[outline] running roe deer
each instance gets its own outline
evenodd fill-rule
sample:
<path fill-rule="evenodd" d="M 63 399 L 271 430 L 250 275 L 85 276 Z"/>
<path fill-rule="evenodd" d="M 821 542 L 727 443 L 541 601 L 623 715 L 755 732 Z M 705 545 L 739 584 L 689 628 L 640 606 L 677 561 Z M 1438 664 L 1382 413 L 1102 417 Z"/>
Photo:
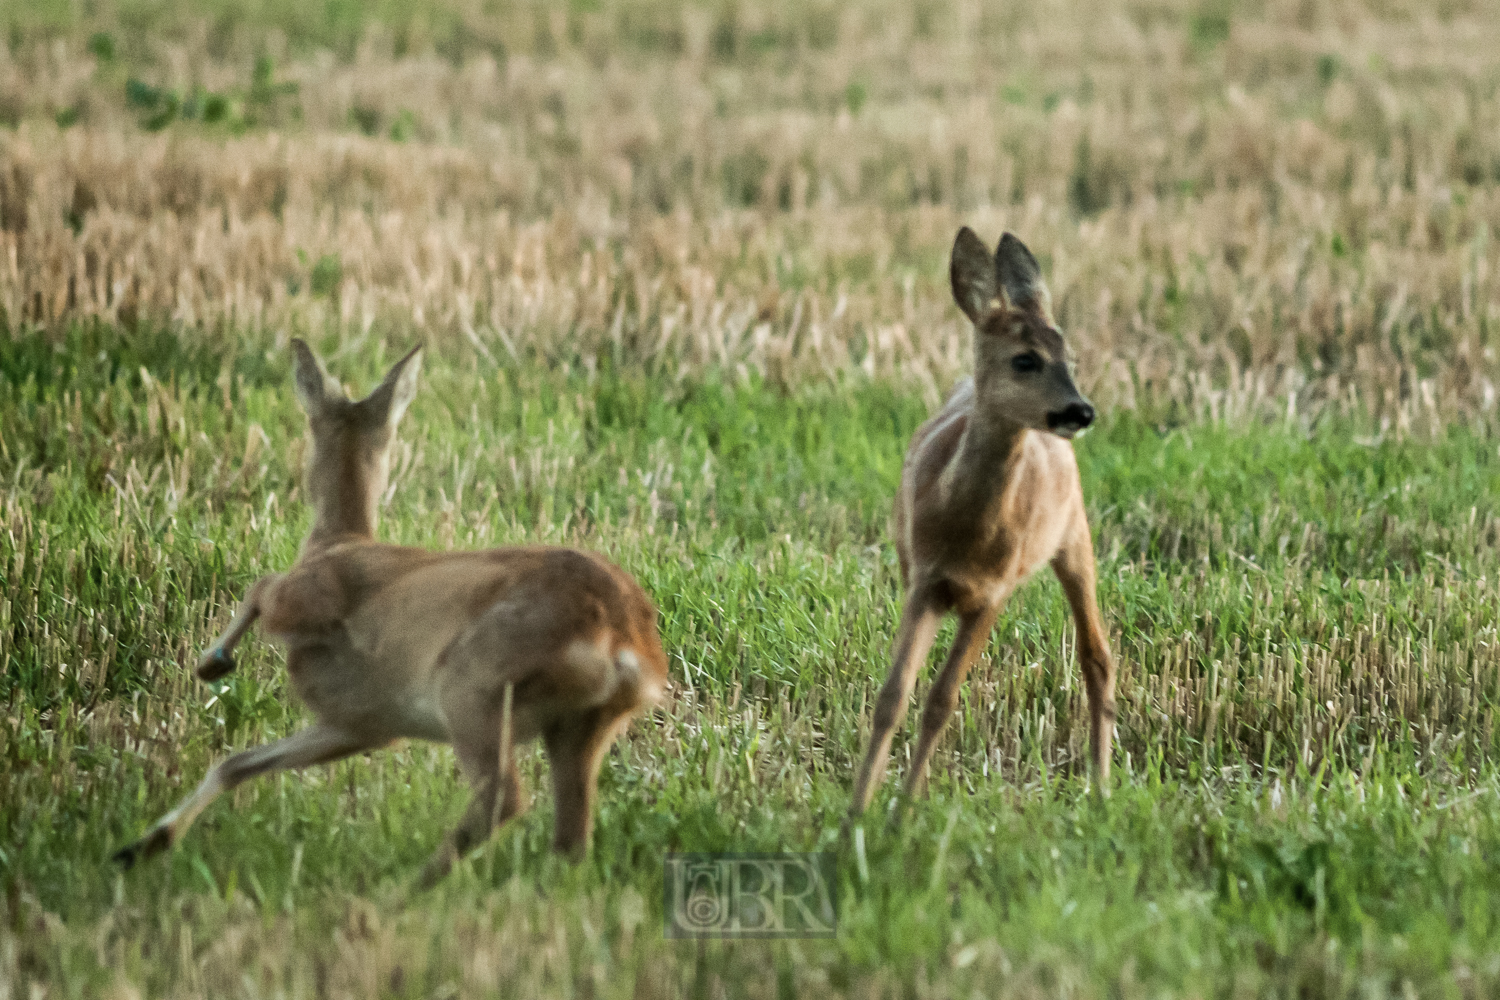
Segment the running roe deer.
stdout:
<path fill-rule="evenodd" d="M 1076 461 L 1069 439 L 1092 422 L 1095 410 L 1075 387 L 1036 259 L 1017 238 L 1006 232 L 993 257 L 978 236 L 965 226 L 956 234 L 949 275 L 955 300 L 975 326 L 975 379 L 961 381 L 942 410 L 918 429 L 906 457 L 892 522 L 907 597 L 894 647 L 891 670 L 876 703 L 871 741 L 855 786 L 850 816 L 863 814 L 885 769 L 894 729 L 904 714 L 918 668 L 927 658 L 942 616 L 952 609 L 960 618 L 955 641 L 929 695 L 905 786 L 908 796 L 920 793 L 938 736 L 954 709 L 965 675 L 986 644 L 1004 601 L 1031 573 L 1050 561 L 1070 604 L 1077 627 L 1077 646 L 1088 694 L 1094 769 L 1102 793 L 1107 795 L 1114 717 L 1114 670 L 1096 600 L 1094 558 Z"/>
<path fill-rule="evenodd" d="M 597 772 L 603 755 L 631 717 L 660 699 L 668 667 L 657 631 L 655 606 L 633 578 L 598 555 L 558 547 L 523 547 L 441 554 L 374 541 L 378 501 L 386 486 L 395 427 L 415 394 L 419 347 L 396 364 L 376 390 L 359 402 L 350 401 L 304 342 L 294 339 L 296 393 L 310 421 L 312 444 L 305 486 L 316 520 L 292 569 L 255 582 L 228 628 L 198 662 L 197 676 L 209 682 L 234 670 L 233 650 L 257 619 L 288 647 L 287 664 L 293 687 L 319 721 L 286 739 L 232 755 L 212 769 L 199 787 L 141 838 L 115 855 L 126 865 L 169 847 L 215 797 L 256 775 L 328 762 L 410 737 L 450 742 L 475 794 L 466 814 L 422 872 L 422 884 L 444 877 L 456 859 L 525 807 L 513 748 L 540 735 L 549 758 L 555 795 L 555 850 L 577 856 L 587 848 Z"/>

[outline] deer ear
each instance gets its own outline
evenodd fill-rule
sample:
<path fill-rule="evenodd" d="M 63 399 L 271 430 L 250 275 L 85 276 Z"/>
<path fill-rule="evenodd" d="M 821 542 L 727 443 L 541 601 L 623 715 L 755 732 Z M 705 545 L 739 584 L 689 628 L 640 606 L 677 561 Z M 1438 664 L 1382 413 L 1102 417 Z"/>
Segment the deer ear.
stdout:
<path fill-rule="evenodd" d="M 959 229 L 950 256 L 950 280 L 954 299 L 965 314 L 975 323 L 992 308 L 992 304 L 999 294 L 995 262 L 984 242 L 968 226 Z"/>
<path fill-rule="evenodd" d="M 422 349 L 420 343 L 393 366 L 382 382 L 363 403 L 372 422 L 394 428 L 415 396 Z"/>
<path fill-rule="evenodd" d="M 996 278 L 1007 305 L 1014 309 L 1033 312 L 1050 321 L 1051 317 L 1050 293 L 1041 276 L 1039 265 L 1029 250 L 1018 238 L 1008 232 L 1003 235 L 995 255 Z"/>
<path fill-rule="evenodd" d="M 342 398 L 342 392 L 328 375 L 321 362 L 306 342 L 298 338 L 293 338 L 291 344 L 294 354 L 294 382 L 296 394 L 303 409 L 310 416 L 317 415 L 331 399 Z"/>

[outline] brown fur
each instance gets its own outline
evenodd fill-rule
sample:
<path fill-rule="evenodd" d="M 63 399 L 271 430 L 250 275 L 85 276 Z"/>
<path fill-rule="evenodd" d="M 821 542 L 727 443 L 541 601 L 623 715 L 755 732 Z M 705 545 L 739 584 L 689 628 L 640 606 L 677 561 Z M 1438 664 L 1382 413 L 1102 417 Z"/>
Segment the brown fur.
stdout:
<path fill-rule="evenodd" d="M 232 650 L 256 620 L 286 645 L 291 685 L 319 722 L 286 739 L 231 756 L 213 769 L 198 788 L 144 837 L 117 855 L 127 863 L 170 846 L 213 798 L 254 775 L 330 761 L 409 737 L 450 742 L 476 793 L 469 811 L 422 873 L 425 884 L 442 877 L 459 857 L 524 807 L 513 747 L 539 736 L 544 742 L 556 791 L 555 849 L 580 854 L 589 840 L 595 778 L 603 754 L 630 718 L 660 699 L 668 664 L 657 633 L 655 606 L 632 577 L 600 556 L 571 549 L 539 546 L 443 554 L 373 541 L 378 499 L 386 487 L 394 429 L 415 390 L 417 350 L 401 361 L 366 400 L 350 402 L 304 343 L 295 340 L 297 392 L 309 417 L 313 443 L 306 483 L 317 516 L 299 559 L 289 571 L 256 582 L 230 625 L 198 664 L 198 676 L 210 681 L 233 670 Z"/>
<path fill-rule="evenodd" d="M 1006 233 L 995 256 L 965 227 L 955 241 L 950 270 L 955 298 L 975 325 L 976 377 L 961 382 L 941 411 L 919 428 L 908 451 L 892 522 L 907 598 L 894 647 L 892 668 L 876 704 L 871 742 L 856 782 L 851 814 L 863 813 L 883 775 L 895 727 L 900 723 L 919 667 L 926 659 L 942 616 L 952 609 L 960 619 L 955 642 L 931 689 L 905 788 L 909 795 L 920 793 L 937 739 L 956 705 L 960 684 L 984 647 L 1005 600 L 1031 573 L 1050 562 L 1064 589 L 1077 625 L 1079 655 L 1089 698 L 1094 770 L 1106 795 L 1114 717 L 1114 670 L 1095 596 L 1095 567 L 1077 465 L 1068 437 L 1092 421 L 1093 411 L 1072 383 L 1062 338 L 1052 321 L 1049 296 L 1034 259 L 1018 239 Z"/>

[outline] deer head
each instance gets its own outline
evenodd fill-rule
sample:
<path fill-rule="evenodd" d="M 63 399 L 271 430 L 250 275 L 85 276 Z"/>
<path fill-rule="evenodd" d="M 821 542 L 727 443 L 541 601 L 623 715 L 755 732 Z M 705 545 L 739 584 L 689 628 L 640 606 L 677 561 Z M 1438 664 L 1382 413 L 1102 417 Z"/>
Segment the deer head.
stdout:
<path fill-rule="evenodd" d="M 1069 369 L 1064 341 L 1052 318 L 1050 296 L 1035 258 L 1019 239 L 1006 232 L 993 256 L 975 232 L 964 226 L 957 235 L 950 260 L 950 278 L 955 301 L 974 324 L 976 406 L 990 418 L 1070 438 L 1094 421 L 1094 408 L 1076 387 Z"/>
<path fill-rule="evenodd" d="M 393 366 L 379 386 L 364 399 L 351 402 L 308 345 L 300 339 L 292 339 L 296 396 L 308 417 L 312 440 L 305 478 L 307 494 L 316 512 L 312 538 L 348 535 L 373 538 L 378 501 L 388 482 L 390 451 L 395 428 L 415 394 L 421 347 L 416 347 Z"/>

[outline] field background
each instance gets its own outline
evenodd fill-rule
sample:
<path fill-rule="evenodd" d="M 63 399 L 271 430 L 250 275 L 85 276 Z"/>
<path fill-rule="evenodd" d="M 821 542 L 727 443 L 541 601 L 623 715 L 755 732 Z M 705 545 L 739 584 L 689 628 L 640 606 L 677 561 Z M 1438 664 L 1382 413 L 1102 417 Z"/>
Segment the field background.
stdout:
<path fill-rule="evenodd" d="M 1490 996 L 1500 984 L 1499 560 L 1495 233 L 1500 221 L 1500 5 L 1482 1 L 1012 3 L 577 1 L 562 5 L 450 0 L 28 0 L 0 12 L 0 997 L 396 996 L 1031 997 Z M 298 495 L 303 423 L 289 390 L 287 340 L 309 336 L 344 380 L 363 390 L 417 337 L 428 345 L 421 391 L 404 424 L 383 537 L 437 548 L 545 540 L 600 548 L 637 574 L 658 602 L 674 680 L 671 703 L 635 726 L 605 766 L 593 855 L 572 869 L 546 855 L 551 803 L 539 755 L 525 765 L 537 804 L 432 894 L 412 894 L 409 879 L 468 799 L 448 750 L 417 744 L 245 787 L 213 806 L 169 859 L 123 876 L 105 862 L 227 752 L 298 728 L 277 650 L 254 635 L 221 691 L 194 682 L 187 668 L 251 580 L 290 563 L 309 520 Z M 946 291 L 946 250 L 965 222 L 992 242 L 1010 228 L 1037 253 L 1101 425 L 1077 442 L 1122 690 L 1116 792 L 1103 804 L 1086 793 L 1082 692 L 1060 589 L 1042 578 L 1012 601 L 937 756 L 931 796 L 902 812 L 889 784 L 865 822 L 863 854 L 842 845 L 838 940 L 692 944 L 661 939 L 661 857 L 666 850 L 833 850 L 902 595 L 885 524 L 907 438 L 969 364 L 968 330 Z"/>

